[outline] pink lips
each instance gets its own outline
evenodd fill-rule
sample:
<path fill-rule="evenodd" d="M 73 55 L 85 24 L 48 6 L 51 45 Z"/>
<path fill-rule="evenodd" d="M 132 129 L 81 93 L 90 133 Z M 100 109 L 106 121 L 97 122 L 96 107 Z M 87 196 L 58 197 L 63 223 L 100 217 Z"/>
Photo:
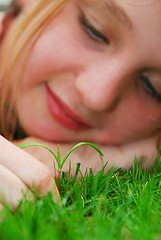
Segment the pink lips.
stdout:
<path fill-rule="evenodd" d="M 49 111 L 52 116 L 59 124 L 68 129 L 78 131 L 88 129 L 92 127 L 93 126 L 91 126 L 85 122 L 70 109 L 60 98 L 53 93 L 47 84 L 45 84 L 46 90 L 47 99 L 47 103 L 49 110 Z"/>

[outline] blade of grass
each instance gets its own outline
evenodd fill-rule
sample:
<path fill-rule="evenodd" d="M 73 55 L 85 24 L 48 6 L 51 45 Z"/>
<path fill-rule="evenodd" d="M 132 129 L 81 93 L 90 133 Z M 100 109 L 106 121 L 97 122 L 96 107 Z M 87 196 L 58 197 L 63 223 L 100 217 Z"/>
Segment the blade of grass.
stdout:
<path fill-rule="evenodd" d="M 102 157 L 104 156 L 100 149 L 93 144 L 85 142 L 81 142 L 81 143 L 76 144 L 67 154 L 64 158 L 62 162 L 62 168 L 64 164 L 69 155 L 77 148 L 80 146 L 84 145 L 88 145 L 95 149 L 99 154 L 102 161 L 103 161 L 103 158 Z"/>

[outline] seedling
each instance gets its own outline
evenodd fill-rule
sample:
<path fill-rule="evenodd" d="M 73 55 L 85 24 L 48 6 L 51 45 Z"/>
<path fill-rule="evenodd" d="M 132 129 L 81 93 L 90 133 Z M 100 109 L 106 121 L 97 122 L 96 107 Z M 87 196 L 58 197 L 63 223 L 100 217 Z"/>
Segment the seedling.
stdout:
<path fill-rule="evenodd" d="M 58 190 L 60 190 L 60 179 L 62 172 L 62 171 L 64 164 L 69 156 L 74 150 L 83 145 L 88 145 L 95 149 L 99 154 L 102 161 L 103 161 L 103 158 L 102 157 L 104 156 L 100 149 L 94 145 L 95 144 L 85 142 L 81 142 L 75 145 L 66 155 L 62 160 L 62 157 L 61 151 L 60 148 L 59 144 L 58 147 L 57 154 L 55 154 L 51 149 L 44 145 L 39 143 L 30 142 L 30 143 L 21 144 L 20 143 L 19 148 L 23 149 L 24 148 L 34 146 L 39 146 L 44 148 L 51 152 L 51 153 L 55 159 L 58 166 Z"/>

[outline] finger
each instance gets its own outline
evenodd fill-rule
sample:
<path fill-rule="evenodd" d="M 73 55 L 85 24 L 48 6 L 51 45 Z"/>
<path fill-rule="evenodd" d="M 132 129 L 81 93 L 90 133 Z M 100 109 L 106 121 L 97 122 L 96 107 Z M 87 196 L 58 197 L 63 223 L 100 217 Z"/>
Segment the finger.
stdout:
<path fill-rule="evenodd" d="M 55 201 L 60 202 L 60 199 L 58 191 L 55 183 L 49 169 L 35 158 L 26 152 L 21 149 L 20 149 L 13 144 L 11 143 L 1 136 L 0 137 L 0 164 L 1 164 L 7 168 L 22 180 L 24 184 L 30 188 L 31 190 L 34 185 L 35 190 L 41 195 L 46 195 L 47 192 L 51 191 L 55 200 Z"/>
<path fill-rule="evenodd" d="M 24 196 L 28 199 L 30 194 L 30 199 L 34 199 L 33 193 L 31 191 L 29 194 L 29 190 L 25 184 L 15 175 L 9 170 L 5 167 L 0 164 L 0 197 L 1 207 L 5 204 L 9 205 L 13 211 L 15 210 L 19 202 Z"/>
<path fill-rule="evenodd" d="M 31 155 L 37 159 L 42 163 L 49 169 L 52 176 L 54 177 L 56 174 L 57 168 L 57 164 L 55 164 L 55 160 L 52 154 L 47 149 L 40 147 L 36 146 L 32 146 L 30 147 L 24 148 L 23 150 L 27 152 Z M 45 141 L 44 140 L 33 137 L 29 137 L 19 140 L 15 140 L 13 141 L 14 145 L 18 146 L 18 145 L 27 143 L 32 142 L 36 142 L 44 145 L 48 147 L 53 150 L 53 149 L 57 149 L 57 145 L 53 143 Z"/>

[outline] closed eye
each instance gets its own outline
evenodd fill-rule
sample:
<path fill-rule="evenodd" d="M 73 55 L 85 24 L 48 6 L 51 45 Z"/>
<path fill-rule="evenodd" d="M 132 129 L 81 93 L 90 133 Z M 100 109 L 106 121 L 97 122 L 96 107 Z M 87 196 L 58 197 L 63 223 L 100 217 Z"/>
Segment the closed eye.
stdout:
<path fill-rule="evenodd" d="M 89 22 L 83 13 L 81 13 L 79 17 L 79 20 L 81 25 L 88 36 L 92 39 L 98 42 L 109 44 L 109 40 L 96 28 Z"/>
<path fill-rule="evenodd" d="M 155 99 L 159 102 L 161 103 L 161 94 L 159 93 L 158 92 L 153 86 L 150 81 L 149 78 L 143 75 L 141 76 L 141 80 L 143 84 L 143 86 L 145 90 L 151 97 Z"/>

